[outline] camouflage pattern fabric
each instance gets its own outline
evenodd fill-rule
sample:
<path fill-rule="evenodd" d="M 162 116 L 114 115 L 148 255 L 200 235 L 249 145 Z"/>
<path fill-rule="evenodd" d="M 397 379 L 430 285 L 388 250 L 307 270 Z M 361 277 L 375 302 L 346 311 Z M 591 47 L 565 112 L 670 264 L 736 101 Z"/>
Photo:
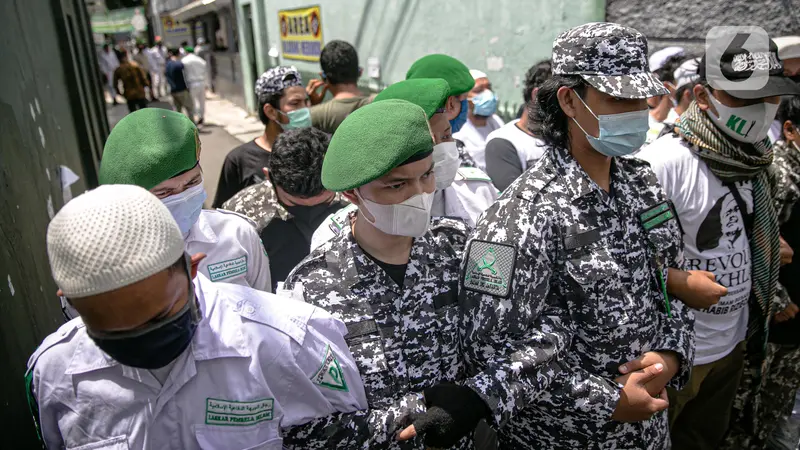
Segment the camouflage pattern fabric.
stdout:
<path fill-rule="evenodd" d="M 478 166 L 472 157 L 468 152 L 463 141 L 457 139 L 455 140 L 460 160 L 460 167 L 468 167 L 473 168 Z"/>
<path fill-rule="evenodd" d="M 788 220 L 795 205 L 800 199 L 800 150 L 796 149 L 792 144 L 785 141 L 778 141 L 773 147 L 773 162 L 772 166 L 775 170 L 775 175 L 777 188 L 774 190 L 775 208 L 778 215 L 778 222 L 782 225 Z"/>
<path fill-rule="evenodd" d="M 292 217 L 278 201 L 274 188 L 269 180 L 265 180 L 260 183 L 250 186 L 240 191 L 222 205 L 222 209 L 233 211 L 246 216 L 255 222 L 257 232 L 260 233 L 269 223 L 276 216 L 282 220 L 287 221 Z"/>
<path fill-rule="evenodd" d="M 731 415 L 731 425 L 726 439 L 720 449 L 728 450 L 751 449 L 766 449 L 768 440 L 778 423 L 780 418 L 791 413 L 796 391 L 800 382 L 800 348 L 769 343 L 763 365 L 754 364 L 751 359 L 746 359 L 744 370 Z M 759 377 L 759 369 L 763 370 L 765 377 Z"/>
<path fill-rule="evenodd" d="M 450 219 L 433 219 L 431 230 L 422 237 L 414 240 L 403 286 L 399 286 L 360 248 L 349 228 L 318 248 L 294 269 L 287 279 L 287 284 L 302 282 L 307 302 L 325 309 L 334 316 L 344 321 L 348 328 L 347 340 L 364 382 L 370 411 L 336 414 L 289 430 L 284 436 L 284 449 L 424 449 L 421 437 L 401 444 L 394 437 L 404 424 L 403 419 L 410 413 L 425 411 L 422 390 L 442 382 L 463 380 L 466 375 L 458 334 L 459 311 L 457 294 L 459 267 L 466 238 L 466 227 L 462 222 Z M 472 437 L 464 437 L 454 449 L 472 449 Z"/>
<path fill-rule="evenodd" d="M 272 94 L 281 93 L 284 89 L 294 86 L 303 86 L 301 75 L 297 69 L 293 66 L 277 66 L 265 71 L 256 81 L 254 91 L 259 102 L 264 102 L 266 97 Z"/>
<path fill-rule="evenodd" d="M 659 270 L 664 277 L 668 267 L 683 267 L 683 250 L 679 226 L 673 215 L 661 216 L 647 231 L 640 221 L 640 214 L 664 211 L 667 199 L 648 163 L 632 158 L 615 158 L 611 170 L 611 196 L 592 181 L 566 149 L 548 149 L 543 158 L 513 183 L 483 217 L 470 239 L 463 269 L 460 300 L 464 316 L 462 338 L 468 364 L 480 372 L 465 383 L 482 395 L 494 412 L 494 427 L 499 429 L 500 448 L 565 449 L 588 448 L 619 449 L 669 449 L 668 422 L 666 410 L 641 423 L 623 423 L 610 420 L 620 396 L 618 366 L 649 351 L 674 351 L 680 356 L 681 368 L 669 385 L 679 390 L 687 380 L 694 355 L 693 314 L 681 301 L 670 297 L 669 311 L 657 279 Z"/>
<path fill-rule="evenodd" d="M 658 78 L 649 71 L 648 58 L 648 45 L 646 36 L 634 29 L 613 23 L 598 22 L 581 25 L 561 33 L 553 43 L 553 75 L 579 75 L 599 91 L 618 98 L 645 98 L 669 93 Z"/>
<path fill-rule="evenodd" d="M 293 217 L 278 201 L 275 190 L 269 180 L 265 180 L 257 184 L 248 187 L 240 191 L 222 205 L 222 209 L 232 211 L 245 216 L 255 222 L 256 229 L 259 234 L 270 223 L 273 218 L 277 217 L 281 220 L 288 221 Z M 334 197 L 333 202 L 347 202 L 345 197 L 338 193 Z"/>

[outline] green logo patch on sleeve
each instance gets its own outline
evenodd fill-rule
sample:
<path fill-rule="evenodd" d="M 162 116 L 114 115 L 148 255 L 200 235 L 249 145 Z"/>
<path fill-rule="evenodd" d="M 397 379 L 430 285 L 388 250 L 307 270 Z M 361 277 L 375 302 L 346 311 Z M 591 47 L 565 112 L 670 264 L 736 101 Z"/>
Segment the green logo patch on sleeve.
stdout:
<path fill-rule="evenodd" d="M 311 379 L 314 384 L 335 390 L 350 392 L 345 380 L 343 372 L 336 356 L 328 344 L 327 344 L 324 358 L 321 366 Z"/>
<path fill-rule="evenodd" d="M 463 284 L 464 288 L 468 290 L 505 298 L 509 295 L 516 262 L 516 247 L 511 245 L 478 240 L 472 240 L 469 246 Z"/>

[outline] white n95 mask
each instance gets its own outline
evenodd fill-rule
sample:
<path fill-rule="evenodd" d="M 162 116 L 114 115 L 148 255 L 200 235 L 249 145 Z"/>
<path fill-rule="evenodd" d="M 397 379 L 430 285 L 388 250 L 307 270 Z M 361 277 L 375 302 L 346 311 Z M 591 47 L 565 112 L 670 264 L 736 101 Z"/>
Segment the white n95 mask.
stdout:
<path fill-rule="evenodd" d="M 416 195 L 398 204 L 384 205 L 373 202 L 362 197 L 356 188 L 356 194 L 362 203 L 362 207 L 375 219 L 371 222 L 365 215 L 365 219 L 378 229 L 387 234 L 392 235 L 414 237 L 422 237 L 430 228 L 431 208 L 433 203 L 434 193 L 424 193 Z"/>
<path fill-rule="evenodd" d="M 720 116 L 716 116 L 708 109 L 707 114 L 715 123 L 719 129 L 732 138 L 740 142 L 751 144 L 762 141 L 766 137 L 780 105 L 766 102 L 759 103 L 743 107 L 729 107 L 721 103 L 706 90 L 708 97 Z"/>
<path fill-rule="evenodd" d="M 450 186 L 454 180 L 460 165 L 460 161 L 457 146 L 455 141 L 443 142 L 434 146 L 432 155 L 434 163 L 434 171 L 436 183 L 436 190 L 443 190 Z"/>
<path fill-rule="evenodd" d="M 200 215 L 203 204 L 207 197 L 202 180 L 198 185 L 188 189 L 180 193 L 161 199 L 162 203 L 166 206 L 177 223 L 185 240 L 191 228 L 197 221 Z"/>

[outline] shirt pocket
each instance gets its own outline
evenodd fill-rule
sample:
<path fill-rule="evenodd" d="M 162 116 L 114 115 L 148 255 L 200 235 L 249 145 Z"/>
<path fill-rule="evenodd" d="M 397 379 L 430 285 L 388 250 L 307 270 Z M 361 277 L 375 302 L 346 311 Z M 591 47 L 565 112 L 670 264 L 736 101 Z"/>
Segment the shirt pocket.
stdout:
<path fill-rule="evenodd" d="M 380 401 L 387 398 L 391 398 L 397 393 L 393 375 L 389 370 L 387 359 L 384 350 L 381 336 L 378 331 L 367 335 L 360 336 L 347 340 L 351 352 L 355 360 L 364 384 L 369 406 L 377 406 Z"/>
<path fill-rule="evenodd" d="M 267 423 L 251 426 L 195 425 L 195 436 L 200 449 L 205 450 L 229 449 L 254 450 L 282 450 L 282 440 L 277 423 Z"/>
<path fill-rule="evenodd" d="M 632 316 L 627 300 L 626 290 L 620 279 L 618 265 L 601 241 L 587 247 L 568 253 L 565 264 L 566 272 L 567 295 L 572 313 L 572 317 L 576 320 L 579 334 L 583 334 L 588 329 L 595 328 L 604 329 L 617 327 L 629 323 Z"/>
<path fill-rule="evenodd" d="M 120 435 L 107 439 L 83 445 L 70 447 L 66 447 L 67 450 L 129 450 L 127 435 Z"/>

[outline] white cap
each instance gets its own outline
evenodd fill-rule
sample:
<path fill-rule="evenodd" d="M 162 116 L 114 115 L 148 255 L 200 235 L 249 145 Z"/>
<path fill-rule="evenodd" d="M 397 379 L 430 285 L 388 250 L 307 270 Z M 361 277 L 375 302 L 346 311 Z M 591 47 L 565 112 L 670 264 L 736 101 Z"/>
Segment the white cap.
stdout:
<path fill-rule="evenodd" d="M 661 69 L 669 58 L 678 55 L 683 55 L 685 52 L 684 48 L 675 46 L 671 46 L 657 51 L 652 54 L 649 59 L 649 68 L 651 72 Z"/>
<path fill-rule="evenodd" d="M 773 39 L 778 48 L 778 55 L 781 60 L 800 58 L 800 36 L 785 36 L 779 37 Z"/>
<path fill-rule="evenodd" d="M 169 211 L 159 199 L 143 188 L 132 185 L 103 185 L 77 197 L 65 205 L 49 224 L 47 232 L 47 250 L 53 277 L 66 297 L 76 298 L 89 296 L 111 291 L 143 280 L 167 268 L 176 262 L 184 254 L 184 243 L 180 230 Z"/>
<path fill-rule="evenodd" d="M 472 77 L 476 80 L 480 78 L 488 78 L 487 74 L 484 72 L 479 70 L 473 69 L 469 70 L 469 71 Z"/>
<path fill-rule="evenodd" d="M 700 62 L 700 58 L 692 58 L 683 63 L 672 73 L 675 80 L 675 87 L 676 89 L 696 81 L 699 79 L 698 68 Z"/>

